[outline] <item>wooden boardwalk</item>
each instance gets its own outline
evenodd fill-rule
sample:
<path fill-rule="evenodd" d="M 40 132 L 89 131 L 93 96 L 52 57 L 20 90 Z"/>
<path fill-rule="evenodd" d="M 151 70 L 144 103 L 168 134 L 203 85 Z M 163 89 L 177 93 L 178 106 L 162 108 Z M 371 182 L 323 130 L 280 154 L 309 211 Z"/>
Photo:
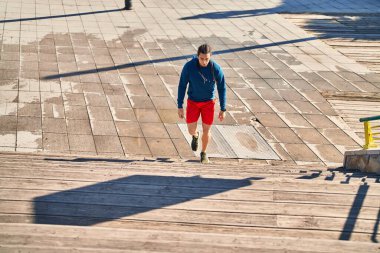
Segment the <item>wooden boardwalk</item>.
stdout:
<path fill-rule="evenodd" d="M 78 159 L 74 157 L 61 157 L 2 153 L 0 157 L 0 252 L 379 252 L 380 186 L 380 176 L 312 166 L 269 165 L 263 162 L 216 161 L 212 164 L 203 167 L 198 162 L 166 160 L 116 160 L 96 158 Z"/>
<path fill-rule="evenodd" d="M 281 14 L 286 18 L 308 32 L 321 37 L 323 41 L 346 56 L 366 66 L 371 70 L 380 74 L 380 15 L 361 15 L 357 14 L 335 15 L 309 14 Z"/>
<path fill-rule="evenodd" d="M 331 92 L 327 91 L 322 93 L 324 97 L 328 100 L 331 105 L 338 114 L 347 124 L 350 129 L 355 132 L 356 135 L 362 139 L 362 143 L 364 144 L 364 128 L 363 123 L 359 121 L 360 118 L 369 117 L 379 115 L 380 109 L 380 93 L 362 92 L 364 93 L 352 92 Z M 376 122 L 373 123 L 377 124 Z"/>
<path fill-rule="evenodd" d="M 362 143 L 364 144 L 364 127 L 362 122 L 359 122 L 359 118 L 368 117 L 379 115 L 380 109 L 380 102 L 364 101 L 355 101 L 333 100 L 329 100 L 333 107 L 339 114 L 343 119 L 349 126 L 363 141 Z M 377 124 L 379 123 L 373 122 Z"/>

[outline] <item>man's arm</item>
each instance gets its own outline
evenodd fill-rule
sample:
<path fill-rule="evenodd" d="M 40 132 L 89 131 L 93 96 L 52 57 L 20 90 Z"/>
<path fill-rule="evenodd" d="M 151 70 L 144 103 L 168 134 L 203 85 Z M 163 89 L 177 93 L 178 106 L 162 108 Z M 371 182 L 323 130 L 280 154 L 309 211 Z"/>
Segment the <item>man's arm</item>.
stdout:
<path fill-rule="evenodd" d="M 178 91 L 177 101 L 178 109 L 178 115 L 180 119 L 184 118 L 183 102 L 185 95 L 187 87 L 187 85 L 189 81 L 188 73 L 188 69 L 187 64 L 185 64 L 182 70 L 179 82 Z"/>
<path fill-rule="evenodd" d="M 218 117 L 220 121 L 223 121 L 225 117 L 226 105 L 226 84 L 224 74 L 220 66 L 218 66 L 217 69 L 217 75 L 216 77 L 218 94 L 219 96 L 220 105 L 220 109 L 219 116 Z"/>
<path fill-rule="evenodd" d="M 225 111 L 226 109 L 226 84 L 224 74 L 221 68 L 219 66 L 217 73 L 217 87 L 220 103 L 220 107 L 222 111 Z"/>

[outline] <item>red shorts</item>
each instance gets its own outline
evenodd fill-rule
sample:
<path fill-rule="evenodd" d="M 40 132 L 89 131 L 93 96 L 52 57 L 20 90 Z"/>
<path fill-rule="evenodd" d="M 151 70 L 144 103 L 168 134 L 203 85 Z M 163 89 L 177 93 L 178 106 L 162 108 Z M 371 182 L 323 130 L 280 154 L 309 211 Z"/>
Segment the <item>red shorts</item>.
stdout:
<path fill-rule="evenodd" d="M 192 123 L 197 122 L 201 114 L 203 124 L 211 125 L 213 125 L 212 124 L 214 120 L 214 109 L 215 101 L 213 100 L 202 102 L 196 102 L 189 99 L 187 101 L 186 118 L 186 122 L 188 123 Z"/>

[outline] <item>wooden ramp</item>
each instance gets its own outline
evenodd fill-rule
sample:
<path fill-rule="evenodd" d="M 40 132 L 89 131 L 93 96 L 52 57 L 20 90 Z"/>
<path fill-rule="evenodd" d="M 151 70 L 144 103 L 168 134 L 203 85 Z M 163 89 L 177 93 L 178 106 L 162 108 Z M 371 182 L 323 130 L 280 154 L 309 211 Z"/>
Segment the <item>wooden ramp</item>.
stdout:
<path fill-rule="evenodd" d="M 117 160 L 94 158 L 82 158 L 2 153 L 0 159 L 0 252 L 379 252 L 380 186 L 380 176 L 312 166 L 269 165 L 258 162 L 217 161 L 207 166 L 192 161 L 154 160 Z"/>
<path fill-rule="evenodd" d="M 335 15 L 309 14 L 305 14 L 281 14 L 287 19 L 300 27 L 306 31 L 320 37 L 326 43 L 344 55 L 366 66 L 371 70 L 380 74 L 380 15 L 357 14 Z"/>
<path fill-rule="evenodd" d="M 379 115 L 380 111 L 380 93 L 362 92 L 361 93 L 355 92 L 347 92 L 327 91 L 321 93 L 329 102 L 334 109 L 342 119 L 346 122 L 348 126 L 356 135 L 362 139 L 362 143 L 364 144 L 364 127 L 363 122 L 358 121 L 360 118 L 369 117 Z"/>

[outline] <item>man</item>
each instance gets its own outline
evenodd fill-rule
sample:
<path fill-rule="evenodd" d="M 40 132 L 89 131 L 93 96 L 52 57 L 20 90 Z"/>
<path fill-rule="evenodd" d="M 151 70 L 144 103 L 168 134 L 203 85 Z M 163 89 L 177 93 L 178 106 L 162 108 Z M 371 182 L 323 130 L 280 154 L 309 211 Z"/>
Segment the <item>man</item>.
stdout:
<path fill-rule="evenodd" d="M 203 132 L 202 139 L 202 149 L 200 155 L 200 159 L 201 163 L 209 163 L 209 160 L 206 151 L 210 138 L 210 130 L 214 119 L 215 91 L 218 90 L 220 105 L 219 120 L 223 121 L 225 117 L 226 105 L 226 87 L 224 74 L 220 66 L 215 62 L 211 60 L 211 48 L 208 44 L 204 44 L 199 46 L 197 54 L 198 57 L 191 60 L 184 65 L 180 78 L 178 90 L 178 115 L 181 119 L 185 117 L 183 106 L 183 102 L 188 85 L 189 83 L 186 116 L 186 122 L 188 127 L 188 131 L 192 136 L 192 140 L 191 147 L 193 151 L 197 151 L 198 147 L 199 132 L 197 130 L 197 121 L 201 115 Z"/>

